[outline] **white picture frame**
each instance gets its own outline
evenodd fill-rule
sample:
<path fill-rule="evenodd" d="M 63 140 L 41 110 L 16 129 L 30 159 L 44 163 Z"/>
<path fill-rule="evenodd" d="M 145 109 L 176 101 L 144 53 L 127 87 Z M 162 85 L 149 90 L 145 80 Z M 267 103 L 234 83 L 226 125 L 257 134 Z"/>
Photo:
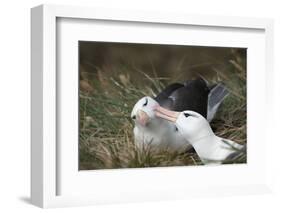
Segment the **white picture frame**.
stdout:
<path fill-rule="evenodd" d="M 32 99 L 31 108 L 32 116 L 31 121 L 32 125 L 31 162 L 31 203 L 44 208 L 51 207 L 86 205 L 105 203 L 127 202 L 132 201 L 176 199 L 182 198 L 213 195 L 224 195 L 262 193 L 270 191 L 271 173 L 268 158 L 268 153 L 262 156 L 267 159 L 259 167 L 255 162 L 239 167 L 206 167 L 199 169 L 182 167 L 178 168 L 162 168 L 140 169 L 118 171 L 99 171 L 95 174 L 83 172 L 83 178 L 76 180 L 89 182 L 89 178 L 99 180 L 99 185 L 107 184 L 102 179 L 109 180 L 115 178 L 122 182 L 122 188 L 109 188 L 97 189 L 95 194 L 87 193 L 85 188 L 79 193 L 60 194 L 59 185 L 68 182 L 59 175 L 63 170 L 63 164 L 59 164 L 60 154 L 57 142 L 59 133 L 57 129 L 58 111 L 58 89 L 61 83 L 57 76 L 58 63 L 57 58 L 58 40 L 58 22 L 61 18 L 70 20 L 90 20 L 111 21 L 121 23 L 140 23 L 144 26 L 152 23 L 156 26 L 160 25 L 169 28 L 176 26 L 195 26 L 203 28 L 222 29 L 231 32 L 235 30 L 244 30 L 261 32 L 262 36 L 257 41 L 261 47 L 259 53 L 251 53 L 250 57 L 254 58 L 256 54 L 259 59 L 256 65 L 262 65 L 257 70 L 257 77 L 249 75 L 250 80 L 248 105 L 253 113 L 253 117 L 263 111 L 264 107 L 272 108 L 272 97 L 269 92 L 272 87 L 273 69 L 273 21 L 269 19 L 246 18 L 236 17 L 226 17 L 165 13 L 156 13 L 145 11 L 126 11 L 107 9 L 66 6 L 43 5 L 31 9 L 31 18 L 32 30 L 31 35 L 32 45 L 31 49 L 32 59 Z M 260 145 L 255 146 L 248 146 L 251 152 L 249 157 L 254 156 L 254 152 L 260 152 L 262 147 L 267 147 L 270 142 L 268 138 L 270 133 L 270 117 L 261 116 L 259 122 L 263 121 L 263 126 L 256 124 L 256 120 L 250 120 L 248 131 L 255 128 Z M 215 182 L 216 175 L 211 175 L 212 171 L 216 173 L 234 175 L 239 173 L 246 176 L 250 171 L 254 174 L 247 179 L 242 179 L 236 182 L 227 181 L 223 182 Z M 130 181 L 129 178 L 139 180 L 139 175 L 145 179 L 162 177 L 166 175 L 159 183 L 148 188 L 138 182 L 139 187 L 134 186 L 134 181 Z M 64 186 L 70 191 L 77 190 L 81 187 L 78 183 L 74 183 L 70 173 L 65 173 L 64 176 L 69 175 L 68 185 Z M 253 91 L 261 81 L 262 85 L 258 90 L 262 95 L 260 108 L 254 106 L 257 99 Z M 211 184 L 207 181 L 205 185 L 201 183 L 204 177 L 209 173 L 215 184 Z M 195 179 L 197 174 L 201 176 L 191 184 L 183 184 L 186 177 Z M 169 178 L 171 185 L 164 182 Z M 264 131 L 257 131 L 264 127 Z M 105 176 L 111 172 L 112 176 Z M 167 170 L 172 171 L 167 175 Z M 250 138 L 251 141 L 257 138 Z M 125 177 L 126 172 L 129 177 Z M 88 190 L 92 190 L 90 185 Z M 176 182 L 180 184 L 171 184 Z M 215 45 L 220 43 L 212 43 Z"/>

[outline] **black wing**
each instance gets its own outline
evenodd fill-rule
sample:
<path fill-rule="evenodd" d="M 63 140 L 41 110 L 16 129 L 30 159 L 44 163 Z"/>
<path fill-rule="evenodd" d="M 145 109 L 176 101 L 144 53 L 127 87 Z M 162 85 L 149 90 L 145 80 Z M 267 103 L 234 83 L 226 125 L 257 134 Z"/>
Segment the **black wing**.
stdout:
<path fill-rule="evenodd" d="M 229 93 L 227 89 L 222 83 L 218 83 L 218 84 L 213 85 L 211 89 L 210 90 L 208 97 L 208 105 L 207 116 L 207 120 L 210 122 L 214 117 L 219 107 L 223 101 L 228 95 Z"/>
<path fill-rule="evenodd" d="M 231 163 L 245 163 L 247 160 L 247 146 L 246 144 L 244 145 L 243 146 L 241 150 L 237 150 L 228 156 L 228 157 L 222 162 L 226 164 Z"/>
<path fill-rule="evenodd" d="M 171 94 L 178 89 L 182 87 L 184 87 L 184 85 L 179 83 L 174 83 L 169 85 L 155 97 L 155 99 L 161 106 L 165 105 L 165 103 L 168 99 Z"/>
<path fill-rule="evenodd" d="M 161 99 L 161 102 L 157 102 L 163 107 L 174 111 L 178 111 L 191 110 L 196 112 L 199 113 L 206 118 L 207 116 L 207 109 L 208 99 L 209 89 L 206 83 L 203 79 L 198 79 L 194 80 L 190 80 L 185 82 L 184 85 L 173 90 L 170 94 L 166 93 L 166 96 L 162 95 L 160 96 L 165 98 Z M 156 97 L 156 101 L 158 99 L 157 98 L 161 93 Z"/>

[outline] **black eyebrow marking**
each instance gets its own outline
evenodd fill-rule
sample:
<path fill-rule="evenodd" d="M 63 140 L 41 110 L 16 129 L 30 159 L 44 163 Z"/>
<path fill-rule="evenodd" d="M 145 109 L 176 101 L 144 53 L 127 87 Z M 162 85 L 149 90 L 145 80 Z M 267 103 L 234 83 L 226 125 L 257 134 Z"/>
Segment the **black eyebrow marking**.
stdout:
<path fill-rule="evenodd" d="M 189 117 L 189 116 L 197 118 L 198 118 L 200 117 L 196 114 L 192 114 L 184 112 L 185 117 Z"/>
<path fill-rule="evenodd" d="M 185 117 L 187 117 L 192 116 L 192 115 L 188 113 L 184 113 Z"/>
<path fill-rule="evenodd" d="M 146 97 L 146 102 L 142 105 L 145 106 L 148 104 L 148 99 Z"/>

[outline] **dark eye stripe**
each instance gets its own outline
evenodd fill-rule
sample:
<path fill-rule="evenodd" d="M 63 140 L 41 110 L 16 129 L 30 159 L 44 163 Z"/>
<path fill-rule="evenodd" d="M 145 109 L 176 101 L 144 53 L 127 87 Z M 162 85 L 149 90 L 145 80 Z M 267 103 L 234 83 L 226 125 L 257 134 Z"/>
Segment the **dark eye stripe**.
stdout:
<path fill-rule="evenodd" d="M 146 97 L 146 101 L 143 105 L 143 106 L 147 106 L 148 102 L 148 99 Z"/>
<path fill-rule="evenodd" d="M 187 113 L 184 112 L 185 117 L 189 117 L 189 116 L 197 118 L 199 118 L 199 116 L 195 114 L 191 114 Z"/>
<path fill-rule="evenodd" d="M 132 119 L 136 119 L 136 118 L 135 114 L 133 117 L 132 115 Z"/>
<path fill-rule="evenodd" d="M 184 113 L 185 117 L 187 117 L 192 116 L 188 113 Z"/>

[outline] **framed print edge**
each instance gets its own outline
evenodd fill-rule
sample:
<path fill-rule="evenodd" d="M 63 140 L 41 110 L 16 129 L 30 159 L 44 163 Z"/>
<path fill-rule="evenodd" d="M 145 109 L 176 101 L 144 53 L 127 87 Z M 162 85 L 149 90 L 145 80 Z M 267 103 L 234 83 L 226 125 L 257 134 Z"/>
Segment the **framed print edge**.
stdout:
<path fill-rule="evenodd" d="M 206 16 L 179 14 L 165 14 L 140 11 L 126 11 L 65 6 L 42 5 L 31 9 L 31 121 L 31 199 L 32 203 L 43 208 L 65 206 L 85 205 L 116 202 L 138 202 L 144 199 L 143 195 L 124 196 L 117 199 L 92 198 L 91 196 L 72 196 L 58 195 L 57 189 L 58 179 L 58 175 L 60 168 L 57 164 L 58 155 L 57 148 L 57 115 L 57 84 L 59 83 L 56 76 L 56 51 L 57 47 L 56 38 L 56 22 L 57 18 L 70 18 L 125 21 L 163 24 L 174 25 L 191 25 L 238 28 L 260 29 L 265 30 L 266 40 L 265 48 L 266 52 L 265 64 L 266 74 L 266 93 L 268 100 L 267 105 L 271 110 L 273 103 L 272 96 L 268 94 L 272 87 L 273 71 L 273 21 L 269 19 L 226 17 Z M 266 162 L 267 171 L 265 183 L 249 185 L 238 185 L 232 187 L 204 188 L 197 187 L 188 192 L 178 189 L 164 189 L 158 193 L 159 195 L 156 199 L 149 195 L 147 200 L 181 199 L 183 198 L 216 195 L 232 195 L 262 193 L 270 192 L 271 180 L 271 176 L 269 162 Z M 270 118 L 266 117 L 266 124 L 267 129 L 266 134 L 267 139 L 270 132 Z M 174 192 L 178 194 L 167 195 L 168 190 Z"/>
<path fill-rule="evenodd" d="M 43 63 L 43 56 L 42 52 L 43 48 L 43 14 L 42 7 L 32 8 L 31 13 L 31 59 L 32 57 L 31 66 L 31 126 L 31 202 L 43 208 L 43 156 L 43 132 L 42 118 L 43 114 L 42 85 L 42 75 L 43 71 L 42 67 Z"/>
<path fill-rule="evenodd" d="M 50 200 L 52 200 L 56 194 L 56 124 L 56 85 L 55 40 L 55 16 L 49 12 L 46 6 L 42 5 L 31 9 L 31 67 L 31 202 L 41 207 L 46 207 Z"/>

